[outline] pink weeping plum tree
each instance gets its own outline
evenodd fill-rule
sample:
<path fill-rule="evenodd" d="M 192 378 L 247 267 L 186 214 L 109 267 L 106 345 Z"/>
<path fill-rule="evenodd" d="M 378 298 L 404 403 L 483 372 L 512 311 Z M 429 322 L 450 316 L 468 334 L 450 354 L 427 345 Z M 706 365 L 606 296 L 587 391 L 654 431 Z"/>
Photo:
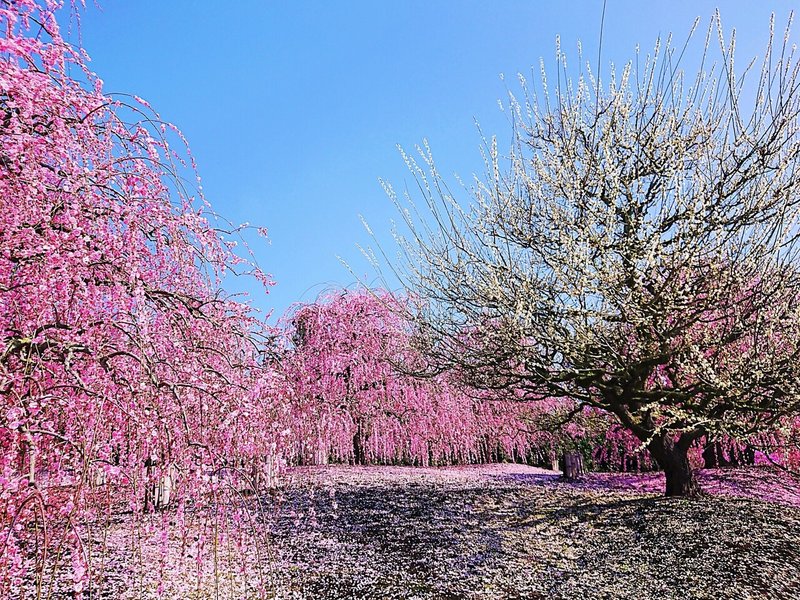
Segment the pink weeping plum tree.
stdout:
<path fill-rule="evenodd" d="M 330 459 L 358 464 L 396 462 L 426 465 L 488 461 L 504 457 L 526 457 L 530 452 L 548 449 L 554 442 L 554 435 L 531 427 L 533 408 L 522 403 L 499 400 L 484 392 L 462 388 L 447 373 L 420 379 L 411 372 L 422 360 L 410 345 L 412 332 L 406 319 L 405 301 L 383 290 L 332 291 L 314 303 L 293 308 L 283 321 L 292 343 L 283 365 L 292 391 L 293 416 L 290 420 L 297 446 L 294 454 L 302 461 L 324 462 Z"/>
<path fill-rule="evenodd" d="M 229 299 L 221 287 L 222 277 L 248 272 L 268 287 L 270 278 L 233 252 L 235 231 L 226 236 L 201 194 L 183 178 L 195 170 L 179 133 L 136 97 L 128 104 L 104 94 L 102 81 L 87 68 L 85 54 L 62 39 L 56 17 L 59 2 L 11 0 L 0 5 L 0 284 L 0 597 L 42 593 L 47 573 L 68 569 L 75 594 L 90 588 L 99 563 L 86 536 L 114 514 L 152 510 L 168 500 L 177 508 L 173 521 L 212 505 L 224 491 L 224 472 L 273 452 L 280 436 L 271 436 L 275 393 L 258 349 L 264 326 L 248 306 Z"/>

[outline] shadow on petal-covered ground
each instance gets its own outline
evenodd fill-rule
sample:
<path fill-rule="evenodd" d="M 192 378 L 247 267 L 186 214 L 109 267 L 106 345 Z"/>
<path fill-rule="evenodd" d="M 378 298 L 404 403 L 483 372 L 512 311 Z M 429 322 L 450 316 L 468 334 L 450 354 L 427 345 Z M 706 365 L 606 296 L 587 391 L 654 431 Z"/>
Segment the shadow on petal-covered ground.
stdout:
<path fill-rule="evenodd" d="M 231 535 L 213 546 L 207 524 L 215 521 L 198 511 L 190 528 L 166 534 L 161 526 L 175 516 L 171 510 L 149 515 L 116 514 L 102 538 L 93 540 L 103 567 L 86 599 L 129 599 L 251 600 L 262 596 L 276 600 L 392 599 L 423 600 L 649 600 L 800 600 L 800 482 L 767 467 L 700 472 L 700 481 L 708 493 L 698 501 L 662 498 L 663 476 L 656 474 L 589 474 L 576 483 L 561 482 L 557 473 L 516 464 L 440 468 L 366 467 L 332 466 L 288 469 L 280 485 L 259 500 L 242 497 L 258 527 L 258 535 L 246 537 L 243 549 L 233 548 Z M 60 569 L 50 599 L 73 599 L 68 570 Z M 203 536 L 208 540 L 205 553 L 214 557 L 204 556 L 198 545 Z M 14 597 L 37 597 L 23 592 Z"/>
<path fill-rule="evenodd" d="M 799 495 L 797 483 L 767 470 L 711 472 L 700 475 L 702 482 L 712 493 L 696 501 L 661 498 L 662 480 L 656 475 L 591 475 L 577 484 L 560 483 L 555 473 L 517 465 L 495 465 L 479 467 L 414 469 L 390 467 L 323 467 L 294 472 L 300 484 L 290 484 L 281 491 L 271 527 L 277 555 L 273 576 L 278 598 L 586 599 L 701 599 L 800 599 L 800 508 L 791 505 Z M 774 491 L 776 480 L 787 487 L 768 502 L 757 500 L 764 486 Z"/>

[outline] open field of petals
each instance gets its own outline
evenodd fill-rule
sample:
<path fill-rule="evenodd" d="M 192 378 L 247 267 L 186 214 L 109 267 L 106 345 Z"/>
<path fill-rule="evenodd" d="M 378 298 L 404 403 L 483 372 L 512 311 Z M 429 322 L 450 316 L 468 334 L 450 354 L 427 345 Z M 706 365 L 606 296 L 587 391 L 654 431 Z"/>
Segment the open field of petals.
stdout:
<path fill-rule="evenodd" d="M 766 467 L 701 471 L 699 479 L 707 494 L 695 500 L 662 497 L 663 474 L 589 474 L 576 483 L 562 482 L 557 472 L 513 464 L 437 468 L 325 466 L 289 469 L 279 486 L 258 500 L 251 510 L 265 526 L 259 547 L 227 554 L 220 549 L 216 569 L 210 560 L 196 561 L 192 552 L 179 552 L 175 542 L 168 557 L 160 547 L 158 534 L 138 548 L 143 562 L 124 552 L 108 557 L 102 598 L 143 597 L 122 586 L 134 564 L 169 565 L 160 578 L 144 573 L 172 597 L 201 598 L 249 598 L 261 593 L 276 599 L 585 599 L 789 599 L 800 598 L 800 483 Z M 122 520 L 110 535 L 114 549 L 125 549 L 128 524 Z M 145 597 L 159 595 L 155 585 Z"/>

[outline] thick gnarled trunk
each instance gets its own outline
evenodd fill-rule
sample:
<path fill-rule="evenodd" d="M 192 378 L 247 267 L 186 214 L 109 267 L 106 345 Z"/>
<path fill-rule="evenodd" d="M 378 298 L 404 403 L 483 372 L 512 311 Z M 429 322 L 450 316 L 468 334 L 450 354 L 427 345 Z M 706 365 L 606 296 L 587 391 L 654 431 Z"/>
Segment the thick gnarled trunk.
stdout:
<path fill-rule="evenodd" d="M 688 451 L 691 444 L 691 439 L 683 436 L 676 442 L 671 435 L 661 434 L 653 438 L 648 445 L 648 449 L 655 460 L 665 473 L 666 479 L 666 486 L 665 495 L 669 497 L 698 497 L 702 493 L 696 478 L 694 471 L 689 462 Z"/>

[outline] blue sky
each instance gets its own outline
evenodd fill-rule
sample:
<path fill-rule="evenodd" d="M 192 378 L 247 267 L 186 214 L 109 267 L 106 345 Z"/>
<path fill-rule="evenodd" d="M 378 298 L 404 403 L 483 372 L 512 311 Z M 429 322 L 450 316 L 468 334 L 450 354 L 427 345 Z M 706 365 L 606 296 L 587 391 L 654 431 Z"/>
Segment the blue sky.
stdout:
<path fill-rule="evenodd" d="M 218 212 L 230 220 L 268 227 L 271 244 L 253 240 L 253 249 L 261 266 L 278 281 L 269 296 L 253 295 L 253 304 L 278 316 L 294 301 L 312 301 L 325 288 L 353 285 L 355 279 L 336 259 L 342 257 L 369 283 L 376 276 L 355 245 L 372 243 L 358 217 L 362 214 L 383 244 L 393 252 L 390 232 L 395 210 L 377 182 L 382 177 L 399 189 L 413 183 L 395 146 L 410 148 L 427 137 L 443 173 L 457 173 L 466 180 L 481 169 L 476 119 L 486 134 L 508 139 L 508 124 L 497 103 L 514 84 L 514 74 L 538 69 L 539 57 L 552 66 L 556 34 L 571 57 L 580 38 L 586 56 L 596 61 L 602 4 L 599 0 L 563 2 L 506 1 L 276 2 L 245 0 L 224 3 L 201 0 L 100 0 L 100 7 L 90 4 L 82 16 L 81 39 L 107 92 L 132 93 L 147 99 L 164 118 L 178 125 L 187 136 L 198 163 L 206 196 Z M 737 28 L 739 64 L 764 50 L 771 10 L 781 29 L 793 3 L 607 0 L 602 64 L 626 62 L 638 42 L 644 50 L 652 47 L 655 37 L 673 31 L 681 41 L 698 15 L 705 24 L 719 3 L 726 29 Z"/>

